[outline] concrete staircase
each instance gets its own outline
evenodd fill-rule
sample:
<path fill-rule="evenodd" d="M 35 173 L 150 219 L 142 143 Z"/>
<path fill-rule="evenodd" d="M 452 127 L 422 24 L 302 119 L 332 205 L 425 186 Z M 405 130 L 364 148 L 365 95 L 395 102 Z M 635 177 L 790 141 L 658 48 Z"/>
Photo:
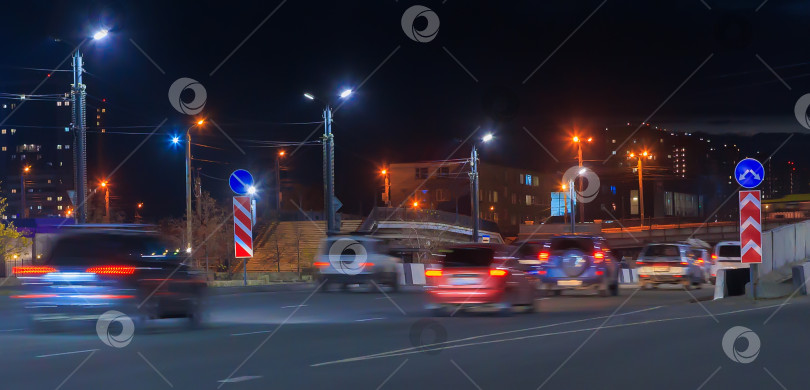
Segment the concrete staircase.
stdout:
<path fill-rule="evenodd" d="M 321 241 L 326 237 L 326 228 L 325 221 L 285 221 L 279 222 L 275 221 L 268 224 L 257 226 L 254 253 L 254 257 L 248 261 L 247 272 L 276 272 L 279 268 L 277 257 L 281 258 L 280 267 L 282 272 L 297 271 L 300 253 L 300 265 L 302 269 L 311 267 Z M 343 220 L 341 227 L 341 233 L 347 234 L 356 231 L 361 224 L 362 220 Z M 241 267 L 234 272 L 241 272 Z"/>

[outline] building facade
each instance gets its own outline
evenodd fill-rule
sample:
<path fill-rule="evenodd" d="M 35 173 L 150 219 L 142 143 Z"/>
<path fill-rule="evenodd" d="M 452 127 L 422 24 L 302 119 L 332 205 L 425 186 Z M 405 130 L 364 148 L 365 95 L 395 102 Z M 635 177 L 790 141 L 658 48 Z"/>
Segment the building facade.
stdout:
<path fill-rule="evenodd" d="M 48 126 L 32 126 L 18 127 L 5 125 L 0 127 L 0 196 L 6 198 L 8 205 L 4 214 L 0 218 L 9 219 L 68 216 L 72 213 L 73 207 L 70 196 L 74 187 L 73 172 L 73 164 L 74 138 L 68 127 Z M 58 101 L 51 107 L 37 107 L 38 115 L 50 123 L 63 123 L 69 126 L 71 106 L 67 95 L 63 101 Z M 16 108 L 16 103 L 0 103 L 0 117 L 5 118 Z M 49 106 L 54 103 L 45 103 Z"/>
<path fill-rule="evenodd" d="M 497 224 L 503 236 L 517 236 L 520 224 L 541 222 L 547 218 L 550 212 L 551 192 L 556 190 L 555 185 L 559 180 L 554 180 L 551 175 L 529 170 L 496 165 L 485 162 L 479 162 L 479 215 L 481 219 L 492 221 Z M 390 184 L 389 190 L 391 207 L 399 207 L 434 209 L 470 216 L 472 207 L 470 198 L 470 167 L 468 159 L 446 162 L 424 162 L 392 164 L 386 169 Z"/>

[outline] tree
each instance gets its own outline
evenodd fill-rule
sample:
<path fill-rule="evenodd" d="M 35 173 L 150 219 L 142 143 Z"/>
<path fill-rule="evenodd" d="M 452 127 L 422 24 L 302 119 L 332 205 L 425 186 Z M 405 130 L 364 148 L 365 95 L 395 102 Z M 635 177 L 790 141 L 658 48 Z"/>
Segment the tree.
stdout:
<path fill-rule="evenodd" d="M 231 276 L 232 269 L 231 265 L 234 254 L 233 247 L 233 229 L 232 214 L 230 210 L 223 207 L 206 191 L 201 191 L 200 195 L 196 200 L 197 204 L 192 216 L 192 261 L 196 266 L 213 268 L 218 271 L 225 271 Z M 186 215 L 182 218 L 170 218 L 159 221 L 159 231 L 177 248 L 184 248 L 186 232 Z"/>
<path fill-rule="evenodd" d="M 9 222 L 5 223 L 0 223 L 0 255 L 5 263 L 9 257 L 19 257 L 31 247 L 32 241 L 26 237 L 14 226 L 13 222 Z M 0 215 L 4 214 L 7 207 L 7 199 L 0 197 Z"/>

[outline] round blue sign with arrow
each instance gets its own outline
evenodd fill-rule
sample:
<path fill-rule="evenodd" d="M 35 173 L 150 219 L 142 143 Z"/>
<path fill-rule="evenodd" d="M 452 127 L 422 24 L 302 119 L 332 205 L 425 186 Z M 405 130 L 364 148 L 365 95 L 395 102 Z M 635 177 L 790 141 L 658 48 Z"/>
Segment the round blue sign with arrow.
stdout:
<path fill-rule="evenodd" d="M 739 185 L 745 188 L 754 188 L 760 185 L 764 180 L 764 166 L 758 161 L 751 158 L 747 158 L 740 161 L 735 168 L 734 176 Z"/>
<path fill-rule="evenodd" d="M 235 171 L 230 175 L 229 182 L 230 188 L 236 193 L 242 195 L 250 193 L 249 189 L 254 186 L 254 180 L 252 176 L 248 171 L 241 169 Z"/>

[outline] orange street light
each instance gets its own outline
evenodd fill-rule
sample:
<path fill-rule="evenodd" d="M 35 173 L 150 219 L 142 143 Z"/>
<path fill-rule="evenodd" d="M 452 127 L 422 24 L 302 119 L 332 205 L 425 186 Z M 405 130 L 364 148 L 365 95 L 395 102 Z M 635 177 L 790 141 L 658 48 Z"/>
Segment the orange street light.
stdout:
<path fill-rule="evenodd" d="M 30 166 L 25 166 L 23 170 L 26 174 L 27 173 L 30 171 Z"/>
<path fill-rule="evenodd" d="M 280 150 L 282 151 L 279 151 L 278 155 L 281 157 L 284 157 L 286 153 L 284 150 Z"/>
<path fill-rule="evenodd" d="M 143 207 L 143 203 L 138 203 L 137 205 L 137 209 L 138 207 L 139 209 Z"/>
<path fill-rule="evenodd" d="M 574 136 L 572 140 L 574 141 L 572 142 L 578 143 L 580 140 L 578 136 Z"/>
<path fill-rule="evenodd" d="M 494 211 L 494 206 L 490 206 L 490 211 Z"/>
<path fill-rule="evenodd" d="M 201 120 L 198 120 L 196 124 L 198 125 L 202 125 L 204 124 L 204 120 L 203 119 L 199 119 Z"/>
<path fill-rule="evenodd" d="M 416 201 L 413 202 L 413 207 L 416 208 L 418 207 L 418 202 Z"/>
<path fill-rule="evenodd" d="M 101 187 L 106 187 L 108 182 L 106 181 L 101 181 L 100 184 Z"/>

